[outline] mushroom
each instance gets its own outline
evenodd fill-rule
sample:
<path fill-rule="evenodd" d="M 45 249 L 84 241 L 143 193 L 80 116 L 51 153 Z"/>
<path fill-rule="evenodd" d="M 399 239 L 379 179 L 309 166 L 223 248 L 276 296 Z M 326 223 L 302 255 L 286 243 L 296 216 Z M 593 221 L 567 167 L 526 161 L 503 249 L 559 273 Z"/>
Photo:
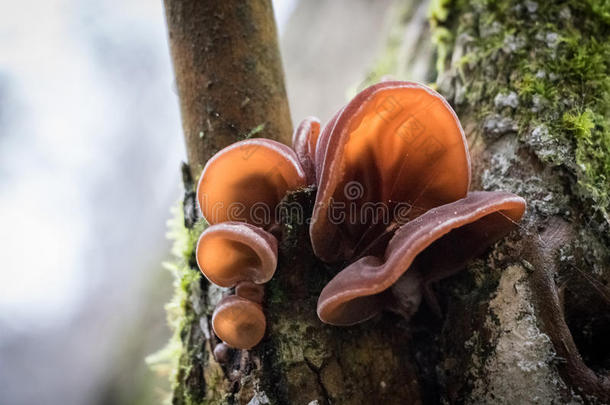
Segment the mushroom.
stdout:
<path fill-rule="evenodd" d="M 450 276 L 464 267 L 468 260 L 480 254 L 488 247 L 515 227 L 525 211 L 525 200 L 513 194 L 504 192 L 470 192 L 466 198 L 434 208 L 398 228 L 387 246 L 383 257 L 369 256 L 362 257 L 338 273 L 322 291 L 318 301 L 317 313 L 321 321 L 334 325 L 352 325 L 369 319 L 384 309 L 392 309 L 408 317 L 416 311 L 420 301 L 422 288 L 432 282 Z"/>
<path fill-rule="evenodd" d="M 307 180 L 310 185 L 316 182 L 315 162 L 315 156 L 316 146 L 320 130 L 320 123 L 318 119 L 314 117 L 307 117 L 298 126 L 293 135 L 292 142 L 293 148 L 307 176 Z"/>
<path fill-rule="evenodd" d="M 228 345 L 226 343 L 222 342 L 217 344 L 216 345 L 213 350 L 213 354 L 215 359 L 218 363 L 225 363 L 228 361 L 230 353 L 230 349 Z"/>
<path fill-rule="evenodd" d="M 265 318 L 261 307 L 264 291 L 261 285 L 273 276 L 277 263 L 277 239 L 271 232 L 277 230 L 279 218 L 277 206 L 288 191 L 307 185 L 307 176 L 296 153 L 287 146 L 268 139 L 250 139 L 233 144 L 217 153 L 207 162 L 198 184 L 197 197 L 202 214 L 210 225 L 199 238 L 196 251 L 197 263 L 203 274 L 213 283 L 222 287 L 235 287 L 235 294 L 223 298 L 216 307 L 212 320 L 213 328 L 217 336 L 230 347 L 248 350 L 262 339 L 265 329 Z M 295 137 L 302 143 L 311 141 L 302 137 L 317 137 L 316 120 L 309 120 L 304 134 L 298 133 Z M 219 346 L 219 358 L 223 357 L 223 346 Z"/>
<path fill-rule="evenodd" d="M 230 145 L 219 152 L 208 161 L 201 175 L 197 191 L 198 202 L 203 215 L 209 224 L 215 224 L 230 221 L 244 222 L 268 229 L 278 222 L 276 207 L 287 192 L 306 185 L 306 175 L 295 152 L 286 145 L 267 139 L 250 139 Z"/>
<path fill-rule="evenodd" d="M 273 235 L 260 228 L 246 223 L 232 222 L 224 222 L 208 227 L 201 235 L 196 246 L 196 260 L 201 271 L 210 282 L 222 287 L 232 287 L 243 281 L 249 281 L 260 285 L 270 280 L 275 271 L 277 263 L 277 240 Z"/>
<path fill-rule="evenodd" d="M 218 337 L 230 347 L 240 349 L 250 349 L 259 343 L 264 336 L 266 325 L 266 320 L 261 305 L 251 300 L 234 295 L 223 297 L 215 308 L 212 318 L 212 326 L 215 333 Z"/>
<path fill-rule="evenodd" d="M 417 83 L 386 81 L 365 89 L 336 114 L 324 128 L 318 139 L 315 160 L 318 190 L 310 227 L 311 242 L 316 256 L 327 262 L 350 260 L 360 252 L 382 247 L 400 222 L 415 218 L 431 208 L 455 201 L 466 196 L 470 180 L 470 166 L 466 140 L 458 118 L 444 98 L 430 88 Z M 388 209 L 388 220 L 381 220 L 377 203 Z M 352 215 L 353 217 L 342 220 L 336 214 Z"/>
<path fill-rule="evenodd" d="M 197 244 L 196 257 L 200 270 L 210 282 L 223 287 L 235 287 L 235 295 L 224 297 L 215 308 L 212 320 L 213 329 L 218 337 L 230 347 L 241 349 L 249 349 L 257 344 L 264 335 L 266 321 L 261 307 L 264 291 L 261 284 L 270 280 L 276 270 L 277 260 L 277 241 L 274 236 L 262 229 L 249 224 L 236 222 L 225 222 L 209 226 L 202 234 Z M 219 348 L 218 359 L 227 357 Z"/>

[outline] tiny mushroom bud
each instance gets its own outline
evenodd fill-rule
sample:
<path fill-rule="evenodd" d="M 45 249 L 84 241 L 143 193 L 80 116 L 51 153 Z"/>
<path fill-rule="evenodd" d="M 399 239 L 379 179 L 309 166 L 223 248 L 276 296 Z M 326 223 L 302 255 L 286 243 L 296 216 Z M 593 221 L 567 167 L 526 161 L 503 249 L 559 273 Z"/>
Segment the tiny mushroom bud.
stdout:
<path fill-rule="evenodd" d="M 470 192 L 466 198 L 434 208 L 402 226 L 397 230 L 387 246 L 384 257 L 366 256 L 353 263 L 337 274 L 323 290 L 318 301 L 318 316 L 324 322 L 335 325 L 350 325 L 365 321 L 391 305 L 399 305 L 399 308 L 390 308 L 408 317 L 416 311 L 420 298 L 420 285 L 446 277 L 462 269 L 468 260 L 480 254 L 488 247 L 515 227 L 525 211 L 525 200 L 513 194 L 504 192 Z"/>
<path fill-rule="evenodd" d="M 372 86 L 361 92 L 332 118 L 322 131 L 317 142 L 315 165 L 318 178 L 318 191 L 310 227 L 312 246 L 317 256 L 327 262 L 347 261 L 387 231 L 387 226 L 397 221 L 397 217 L 412 219 L 433 207 L 451 202 L 466 196 L 470 180 L 470 167 L 466 141 L 457 116 L 442 96 L 426 86 L 408 82 L 386 81 Z M 341 214 L 347 214 L 356 220 L 341 220 Z M 379 215 L 388 215 L 388 220 L 380 221 Z M 382 214 L 380 206 L 388 211 Z"/>
<path fill-rule="evenodd" d="M 223 222 L 209 227 L 203 232 L 199 239 L 196 250 L 196 259 L 201 272 L 213 283 L 222 287 L 232 287 L 241 281 L 250 281 L 257 284 L 261 284 L 270 280 L 275 271 L 277 263 L 277 241 L 274 236 L 262 229 L 246 223 L 234 222 Z"/>
<path fill-rule="evenodd" d="M 215 334 L 230 347 L 238 349 L 250 349 L 259 343 L 264 336 L 266 325 L 266 320 L 260 304 L 245 298 L 234 295 L 223 297 L 214 310 L 212 318 L 212 324 Z"/>
<path fill-rule="evenodd" d="M 318 119 L 314 117 L 308 117 L 302 121 L 294 132 L 292 142 L 294 150 L 307 176 L 308 183 L 311 184 L 315 183 L 316 179 L 315 166 L 315 158 L 316 146 L 320 129 L 320 123 Z"/>
<path fill-rule="evenodd" d="M 226 363 L 229 357 L 230 349 L 226 343 L 222 342 L 215 346 L 213 352 L 215 360 L 219 363 Z"/>
<path fill-rule="evenodd" d="M 287 192 L 306 185 L 306 175 L 294 151 L 286 145 L 267 139 L 250 139 L 230 145 L 219 152 L 208 161 L 203 171 L 198 185 L 197 196 L 201 211 L 208 223 L 213 224 L 229 221 L 247 222 L 267 229 L 277 222 L 275 208 Z"/>

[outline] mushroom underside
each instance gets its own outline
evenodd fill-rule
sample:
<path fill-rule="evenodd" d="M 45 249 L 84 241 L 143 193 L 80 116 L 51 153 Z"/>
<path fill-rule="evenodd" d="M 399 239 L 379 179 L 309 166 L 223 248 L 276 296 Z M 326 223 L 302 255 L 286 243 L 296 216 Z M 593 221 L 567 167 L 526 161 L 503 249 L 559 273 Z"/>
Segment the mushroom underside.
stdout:
<path fill-rule="evenodd" d="M 404 302 L 419 303 L 417 297 L 396 297 L 393 293 L 414 290 L 408 288 L 394 289 L 390 288 L 406 273 L 414 269 L 421 276 L 409 281 L 424 284 L 447 277 L 462 269 L 470 259 L 479 255 L 488 247 L 513 229 L 525 210 L 525 200 L 507 192 L 472 192 L 466 198 L 433 209 L 399 228 L 389 243 L 384 257 L 366 256 L 356 261 L 337 274 L 323 290 L 318 301 L 318 315 L 323 322 L 336 325 L 350 325 L 367 320 L 401 298 Z M 405 312 L 400 307 L 397 312 Z M 412 307 L 407 312 L 414 312 Z"/>
<path fill-rule="evenodd" d="M 275 237 L 262 229 L 249 224 L 236 222 L 225 222 L 208 227 L 202 234 L 197 244 L 196 255 L 197 264 L 204 276 L 213 283 L 222 287 L 232 287 L 242 281 L 250 281 L 258 284 L 266 282 L 273 276 L 277 263 L 277 241 Z"/>

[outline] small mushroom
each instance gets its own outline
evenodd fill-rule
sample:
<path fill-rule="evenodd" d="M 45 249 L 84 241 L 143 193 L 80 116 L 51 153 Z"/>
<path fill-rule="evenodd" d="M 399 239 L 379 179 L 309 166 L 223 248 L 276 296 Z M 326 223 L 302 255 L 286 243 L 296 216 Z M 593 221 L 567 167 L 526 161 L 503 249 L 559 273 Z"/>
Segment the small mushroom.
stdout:
<path fill-rule="evenodd" d="M 230 145 L 219 152 L 208 161 L 201 175 L 197 191 L 198 202 L 204 218 L 211 224 L 232 221 L 245 222 L 268 229 L 277 222 L 277 214 L 275 208 L 287 192 L 306 185 L 306 175 L 295 152 L 286 145 L 267 139 L 250 139 Z"/>
<path fill-rule="evenodd" d="M 216 345 L 213 350 L 213 354 L 216 361 L 219 363 L 223 364 L 227 362 L 229 358 L 230 353 L 230 349 L 228 345 L 226 343 L 222 342 L 217 344 Z"/>
<path fill-rule="evenodd" d="M 266 320 L 261 305 L 248 299 L 240 297 L 236 295 L 231 295 L 225 297 L 219 302 L 214 311 L 212 318 L 212 326 L 215 333 L 218 337 L 230 347 L 238 349 L 250 349 L 259 343 L 262 339 L 264 335 L 266 326 Z"/>
<path fill-rule="evenodd" d="M 302 121 L 294 132 L 292 142 L 293 148 L 307 176 L 308 183 L 311 184 L 315 183 L 316 179 L 315 166 L 315 156 L 316 146 L 320 130 L 320 121 L 314 117 L 308 117 Z"/>
<path fill-rule="evenodd" d="M 397 222 L 414 218 L 433 207 L 452 202 L 466 196 L 470 180 L 470 166 L 466 140 L 457 116 L 444 98 L 430 88 L 417 83 L 386 81 L 372 86 L 361 92 L 332 118 L 322 131 L 317 142 L 315 165 L 318 178 L 318 192 L 310 226 L 310 235 L 315 255 L 327 262 L 349 260 L 385 234 L 390 236 Z M 382 204 L 388 208 L 389 221 L 380 221 L 374 204 Z M 357 220 L 341 220 L 336 216 L 338 208 Z"/>
<path fill-rule="evenodd" d="M 525 211 L 525 200 L 513 194 L 504 192 L 470 192 L 466 198 L 431 209 L 398 229 L 388 244 L 383 257 L 365 256 L 350 265 L 336 275 L 322 291 L 318 301 L 317 314 L 323 322 L 335 325 L 350 325 L 365 321 L 385 309 L 392 309 L 408 317 L 416 311 L 419 304 L 421 289 L 429 283 L 446 277 L 462 269 L 470 259 L 480 254 L 488 247 L 515 227 Z"/>
<path fill-rule="evenodd" d="M 196 250 L 196 260 L 201 271 L 209 281 L 222 287 L 232 287 L 243 281 L 250 281 L 257 284 L 261 284 L 270 280 L 274 273 L 277 265 L 277 240 L 273 235 L 260 228 L 246 223 L 234 222 L 225 222 L 209 226 L 200 236 Z"/>

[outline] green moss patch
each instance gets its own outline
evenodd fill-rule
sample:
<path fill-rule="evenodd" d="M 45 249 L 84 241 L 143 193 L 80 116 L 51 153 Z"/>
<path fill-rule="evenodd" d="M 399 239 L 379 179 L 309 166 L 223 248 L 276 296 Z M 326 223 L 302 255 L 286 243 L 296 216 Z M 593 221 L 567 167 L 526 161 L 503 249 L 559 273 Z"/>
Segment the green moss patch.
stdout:
<path fill-rule="evenodd" d="M 461 0 L 451 4 L 451 10 L 459 11 L 460 19 L 434 17 L 432 25 L 438 25 L 433 36 L 446 39 L 446 31 L 454 32 L 456 39 L 448 45 L 446 40 L 439 41 L 438 64 L 441 79 L 448 74 L 459 79 L 443 89 L 454 102 L 465 106 L 475 114 L 486 135 L 497 136 L 510 132 L 517 132 L 519 139 L 545 164 L 562 170 L 567 183 L 584 208 L 587 216 L 594 219 L 602 233 L 609 235 L 610 213 L 610 28 L 609 24 L 610 9 L 605 1 L 566 1 L 562 2 L 520 1 Z M 448 61 L 447 52 L 458 51 L 464 54 L 452 63 Z"/>

